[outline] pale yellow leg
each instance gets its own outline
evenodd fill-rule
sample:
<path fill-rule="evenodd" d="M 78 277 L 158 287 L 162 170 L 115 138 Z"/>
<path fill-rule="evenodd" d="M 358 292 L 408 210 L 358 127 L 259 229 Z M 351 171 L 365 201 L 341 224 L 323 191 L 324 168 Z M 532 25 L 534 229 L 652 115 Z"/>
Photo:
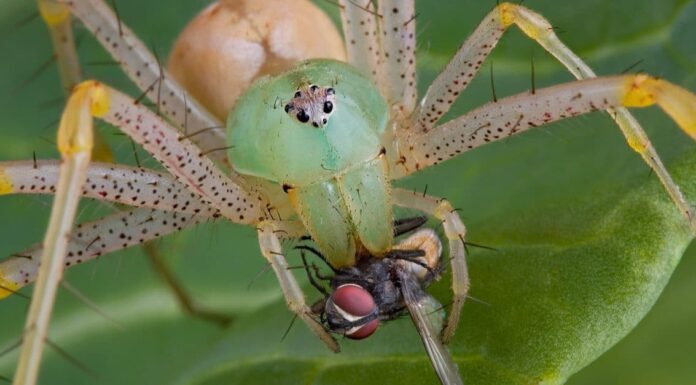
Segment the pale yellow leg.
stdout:
<path fill-rule="evenodd" d="M 62 277 L 67 244 L 86 175 L 92 149 L 92 117 L 102 115 L 108 111 L 109 105 L 108 95 L 102 86 L 95 82 L 85 82 L 75 88 L 69 99 L 60 124 L 57 143 L 62 159 L 60 177 L 54 200 L 49 224 L 44 241 L 44 252 L 25 327 L 22 346 L 14 382 L 15 385 L 34 385 L 37 379 L 44 345 L 58 286 Z"/>
<path fill-rule="evenodd" d="M 38 0 L 38 6 L 40 14 L 49 31 L 54 49 L 54 53 L 62 85 L 66 95 L 70 95 L 73 89 L 82 79 L 81 68 L 76 48 L 72 25 L 72 20 L 68 6 L 60 3 L 56 0 Z M 99 131 L 93 132 L 93 146 L 92 159 L 96 161 L 113 162 L 113 153 Z"/>
<path fill-rule="evenodd" d="M 452 273 L 452 287 L 453 299 L 442 335 L 442 342 L 446 344 L 450 341 L 454 334 L 458 325 L 462 310 L 469 288 L 470 283 L 466 259 L 465 239 L 466 229 L 460 217 L 447 200 L 412 192 L 402 189 L 395 189 L 393 194 L 394 204 L 404 207 L 412 208 L 433 216 L 441 221 L 448 241 L 450 262 Z"/>
<path fill-rule="evenodd" d="M 289 309 L 299 317 L 320 340 L 326 344 L 329 349 L 335 352 L 340 351 L 340 347 L 336 341 L 315 318 L 312 311 L 305 302 L 304 295 L 289 267 L 282 252 L 282 248 L 279 239 L 279 234 L 284 234 L 288 232 L 282 228 L 282 223 L 274 221 L 263 221 L 258 226 L 258 236 L 261 250 L 263 255 L 266 259 L 273 269 L 276 275 Z"/>
<path fill-rule="evenodd" d="M 540 15 L 522 6 L 510 3 L 503 3 L 498 6 L 502 23 L 505 28 L 513 24 L 517 25 L 526 35 L 537 42 L 556 58 L 578 79 L 597 77 L 595 73 L 556 36 L 550 23 Z M 696 96 L 689 92 L 666 82 L 646 77 L 644 81 L 634 84 L 635 92 L 626 98 L 624 105 L 628 107 L 641 106 L 656 103 L 668 113 L 687 134 L 696 140 Z M 696 219 L 692 208 L 664 166 L 643 128 L 625 107 L 607 110 L 617 123 L 631 148 L 638 153 L 656 174 L 672 199 L 688 220 L 693 232 L 696 233 Z"/>

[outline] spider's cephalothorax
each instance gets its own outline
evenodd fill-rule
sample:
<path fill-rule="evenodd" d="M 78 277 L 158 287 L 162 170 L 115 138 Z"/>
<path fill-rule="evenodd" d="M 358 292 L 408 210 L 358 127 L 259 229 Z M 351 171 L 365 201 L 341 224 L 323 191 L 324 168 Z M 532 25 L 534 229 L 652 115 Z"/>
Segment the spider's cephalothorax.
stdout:
<path fill-rule="evenodd" d="M 286 104 L 284 108 L 285 112 L 294 117 L 301 123 L 307 123 L 316 128 L 323 128 L 327 123 L 335 109 L 336 102 L 335 97 L 335 90 L 330 87 L 322 87 L 312 84 L 306 87 L 302 87 L 295 92 L 292 100 Z"/>
<path fill-rule="evenodd" d="M 355 265 L 358 251 L 364 249 L 374 255 L 382 255 L 392 248 L 392 204 L 389 167 L 383 144 L 389 118 L 387 104 L 374 83 L 349 64 L 329 60 L 310 60 L 279 76 L 260 79 L 242 95 L 228 120 L 229 142 L 234 144 L 229 153 L 233 165 L 239 173 L 262 178 L 283 187 L 296 214 L 333 267 L 338 268 Z M 283 108 L 278 108 L 273 101 L 288 95 L 296 96 Z M 318 86 L 332 83 L 335 88 Z"/>
<path fill-rule="evenodd" d="M 322 321 L 330 332 L 342 334 L 349 338 L 360 339 L 370 336 L 377 328 L 380 322 L 394 319 L 406 313 L 407 305 L 405 301 L 404 291 L 421 294 L 434 280 L 438 280 L 443 269 L 440 257 L 442 249 L 441 242 L 433 230 L 425 228 L 418 231 L 396 245 L 394 249 L 381 258 L 365 255 L 356 266 L 339 269 L 331 280 L 332 293 L 318 304 Z M 441 328 L 444 313 L 439 310 L 438 315 Z"/>

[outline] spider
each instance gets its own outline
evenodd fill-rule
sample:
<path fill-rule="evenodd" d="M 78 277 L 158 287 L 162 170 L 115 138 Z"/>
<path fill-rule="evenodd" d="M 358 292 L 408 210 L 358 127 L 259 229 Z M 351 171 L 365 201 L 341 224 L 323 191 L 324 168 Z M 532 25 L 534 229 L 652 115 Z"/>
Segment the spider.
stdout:
<path fill-rule="evenodd" d="M 96 82 L 82 83 L 70 100 L 78 104 L 97 100 L 93 112 L 118 126 L 124 126 L 128 134 L 165 164 L 174 177 L 154 172 L 92 167 L 88 170 L 118 183 L 93 187 L 87 182 L 87 196 L 161 210 L 137 209 L 103 220 L 97 228 L 84 224 L 73 233 L 65 264 L 71 266 L 116 249 L 136 244 L 211 218 L 221 217 L 257 227 L 263 254 L 275 270 L 291 308 L 331 349 L 338 349 L 334 340 L 311 316 L 280 252 L 279 237 L 296 237 L 309 233 L 336 266 L 351 265 L 357 249 L 365 246 L 373 254 L 383 254 L 391 247 L 391 203 L 421 210 L 443 221 L 453 263 L 454 302 L 442 338 L 447 342 L 453 335 L 468 286 L 465 260 L 463 223 L 447 201 L 389 187 L 389 180 L 407 176 L 489 142 L 503 139 L 548 122 L 600 109 L 617 108 L 623 105 L 641 107 L 656 102 L 666 109 L 687 133 L 693 134 L 693 96 L 667 82 L 639 74 L 572 83 L 498 100 L 444 124 L 438 121 L 475 74 L 506 28 L 515 24 L 562 60 L 578 78 L 593 77 L 593 73 L 555 38 L 550 25 L 543 18 L 521 6 L 504 3 L 493 10 L 428 89 L 421 102 L 417 104 L 415 76 L 415 13 L 411 2 L 384 2 L 376 9 L 344 1 L 341 7 L 349 61 L 358 71 L 334 62 L 309 62 L 293 74 L 310 73 L 312 83 L 336 89 L 337 99 L 334 116 L 327 120 L 326 127 L 303 127 L 309 130 L 330 130 L 338 118 L 342 106 L 380 94 L 386 102 L 382 107 L 379 96 L 361 110 L 375 109 L 365 121 L 379 127 L 377 145 L 363 149 L 370 163 L 364 174 L 379 182 L 367 202 L 378 207 L 377 211 L 354 198 L 341 214 L 327 219 L 336 220 L 335 227 L 313 222 L 311 210 L 324 200 L 314 198 L 299 178 L 282 179 L 264 170 L 255 169 L 254 159 L 243 153 L 248 148 L 231 144 L 230 155 L 237 172 L 223 174 L 212 161 L 225 162 L 225 151 L 211 151 L 221 148 L 219 122 L 182 91 L 141 44 L 137 44 L 126 26 L 100 2 L 66 2 L 110 51 L 126 55 L 116 59 L 127 64 L 130 52 L 138 53 L 137 66 L 125 70 L 155 101 L 168 121 L 115 90 Z M 693 226 L 692 211 L 663 167 L 639 125 L 621 108 L 613 112 L 632 147 L 643 155 Z M 34 280 L 39 249 L 9 260 L 2 265 L 3 285 L 8 293 Z M 23 183 L 21 178 L 55 178 L 56 163 L 34 168 L 32 161 L 5 168 L 6 188 L 31 189 L 31 182 Z M 283 107 L 273 111 L 273 100 L 248 98 L 248 108 L 263 106 L 282 125 L 288 125 Z M 119 195 L 123 183 L 131 190 L 168 192 L 164 198 Z M 283 84 L 275 96 L 289 101 L 302 83 Z M 336 175 L 337 169 L 318 161 L 321 176 Z M 111 229 L 107 222 L 125 222 L 128 231 Z M 341 87 L 348 88 L 359 83 L 355 101 Z M 232 127 L 233 136 L 245 131 L 243 114 L 238 128 Z M 34 188 L 51 192 L 51 181 Z M 308 148 L 298 148 L 298 155 L 312 155 Z M 169 130 L 169 126 L 187 130 L 184 135 Z M 80 108 L 67 108 L 65 116 L 78 112 Z M 374 90 L 360 79 L 373 79 Z M 339 240 L 347 233 L 355 236 Z M 76 240 L 85 238 L 87 246 Z"/>

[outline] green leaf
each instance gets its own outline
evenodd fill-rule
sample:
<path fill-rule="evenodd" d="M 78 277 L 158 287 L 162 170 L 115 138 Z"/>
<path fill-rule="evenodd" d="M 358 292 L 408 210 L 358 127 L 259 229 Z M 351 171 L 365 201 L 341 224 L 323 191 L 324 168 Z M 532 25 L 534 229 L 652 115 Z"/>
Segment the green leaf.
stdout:
<path fill-rule="evenodd" d="M 480 243 L 497 245 L 498 251 L 476 251 L 470 259 L 471 276 L 476 278 L 460 329 L 450 347 L 467 384 L 559 384 L 622 338 L 647 312 L 660 294 L 691 238 L 683 220 L 655 181 L 630 193 L 590 202 L 565 202 L 561 207 L 514 213 L 511 217 L 490 224 L 476 233 Z M 327 353 L 304 328 L 298 326 L 284 344 L 262 343 L 270 331 L 283 331 L 288 322 L 280 301 L 237 323 L 200 363 L 186 384 L 245 384 L 252 378 L 260 383 L 294 383 L 347 384 L 363 382 L 369 377 L 369 383 L 433 383 L 438 380 L 427 369 L 419 339 L 408 318 L 393 322 L 368 341 L 344 341 L 344 352 L 337 356 Z M 690 156 L 678 170 L 682 180 L 693 180 L 696 175 L 696 156 Z M 434 291 L 440 298 L 447 299 L 445 284 L 436 286 Z M 690 183 L 687 191 L 696 191 L 696 184 Z"/>
<path fill-rule="evenodd" d="M 401 184 L 450 199 L 461 211 L 468 228 L 470 242 L 496 247 L 497 252 L 471 249 L 472 298 L 465 306 L 465 317 L 451 349 L 468 384 L 560 383 L 598 357 L 630 331 L 656 301 L 690 240 L 680 218 L 655 180 L 606 116 L 596 114 L 566 121 L 468 153 Z M 208 224 L 163 241 L 161 247 L 177 274 L 201 304 L 238 315 L 238 322 L 225 331 L 181 314 L 173 300 L 137 248 L 68 271 L 67 278 L 126 328 L 121 331 L 63 291 L 50 334 L 51 339 L 99 375 L 98 381 L 80 371 L 55 352 L 47 351 L 40 382 L 49 384 L 270 383 L 294 384 L 381 383 L 422 384 L 436 381 L 415 331 L 407 318 L 385 325 L 374 338 L 362 342 L 343 341 L 344 352 L 332 355 L 298 323 L 281 342 L 292 317 L 283 304 L 272 274 L 256 275 L 265 268 L 252 229 L 226 224 Z M 639 68 L 696 91 L 696 48 L 692 40 L 696 16 L 696 1 L 569 1 L 536 0 L 525 4 L 547 16 L 562 32 L 560 36 L 601 74 L 617 74 L 641 58 Z M 30 159 L 34 150 L 40 158 L 55 157 L 53 123 L 59 115 L 61 93 L 54 66 L 26 86 L 22 83 L 51 56 L 46 31 L 37 20 L 19 28 L 13 25 L 34 12 L 34 2 L 7 0 L 0 5 L 0 137 L 1 159 Z M 696 382 L 693 366 L 694 346 L 693 274 L 696 270 L 693 253 L 675 273 L 682 277 L 646 321 L 651 322 L 571 382 L 593 384 L 610 378 L 614 384 L 680 384 Z M 419 77 L 423 89 L 494 2 L 449 0 L 419 1 Z M 496 88 L 500 97 L 530 88 L 530 53 L 534 54 L 537 88 L 573 79 L 541 49 L 513 29 L 494 53 Z M 120 15 L 147 42 L 155 42 L 162 57 L 189 16 L 204 6 L 205 1 L 118 0 Z M 33 197 L 1 197 L 0 253 L 11 254 L 43 238 L 50 200 Z M 678 182 L 695 198 L 696 162 L 692 143 L 657 109 L 636 112 L 668 164 L 681 157 Z M 27 303 L 16 296 L 0 303 L 0 349 L 20 338 Z M 457 114 L 491 99 L 488 70 L 483 70 L 450 115 Z M 86 72 L 132 94 L 139 94 L 114 67 L 87 65 Z M 127 139 L 105 128 L 121 163 L 134 163 Z M 107 60 L 107 55 L 87 36 L 80 45 L 83 63 Z M 11 377 L 16 355 L 0 356 L 0 376 Z M 85 204 L 81 221 L 109 212 L 100 204 Z M 430 290 L 445 304 L 448 298 L 447 277 Z M 336 12 L 330 2 L 318 1 L 321 6 Z M 145 166 L 156 167 L 155 161 L 145 160 Z"/>

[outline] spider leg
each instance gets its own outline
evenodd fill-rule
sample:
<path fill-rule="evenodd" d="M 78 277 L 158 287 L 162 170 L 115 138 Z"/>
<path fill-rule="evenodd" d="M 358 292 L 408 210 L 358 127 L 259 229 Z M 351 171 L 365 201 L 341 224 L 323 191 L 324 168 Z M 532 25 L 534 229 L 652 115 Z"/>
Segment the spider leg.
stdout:
<path fill-rule="evenodd" d="M 96 162 L 88 166 L 86 180 L 81 193 L 83 197 L 113 202 L 135 207 L 141 207 L 166 211 L 174 211 L 211 217 L 217 215 L 215 209 L 203 203 L 183 185 L 170 176 L 153 170 Z M 60 162 L 52 160 L 40 160 L 38 161 L 12 161 L 0 162 L 0 194 L 54 194 L 58 182 Z"/>
<path fill-rule="evenodd" d="M 154 270 L 160 277 L 173 293 L 181 309 L 189 316 L 214 323 L 222 327 L 227 327 L 235 318 L 230 315 L 219 312 L 202 307 L 191 297 L 166 263 L 157 246 L 152 242 L 147 242 L 142 245 L 143 249 Z"/>
<path fill-rule="evenodd" d="M 117 127 L 139 144 L 164 166 L 178 181 L 187 186 L 190 191 L 200 196 L 203 201 L 217 210 L 230 221 L 245 224 L 253 223 L 267 215 L 261 210 L 265 205 L 265 199 L 257 192 L 232 181 L 192 142 L 180 134 L 158 115 L 121 92 L 97 82 L 89 81 L 82 83 L 87 87 L 98 87 L 102 89 L 109 101 L 108 107 L 101 118 Z"/>
<path fill-rule="evenodd" d="M 377 35 L 377 14 L 372 0 L 339 0 L 339 5 L 346 48 L 348 56 L 348 62 L 372 78 L 375 83 L 379 85 L 381 81 L 378 72 L 379 64 L 381 57 L 379 39 Z"/>
<path fill-rule="evenodd" d="M 454 334 L 459 322 L 462 307 L 469 289 L 469 278 L 466 260 L 466 252 L 464 242 L 466 229 L 458 213 L 454 210 L 448 201 L 402 189 L 394 189 L 394 204 L 404 207 L 416 209 L 442 221 L 446 236 L 448 241 L 450 260 L 452 272 L 452 288 L 453 296 L 451 310 L 442 333 L 442 343 L 448 343 Z"/>
<path fill-rule="evenodd" d="M 489 14 L 460 48 L 453 58 L 429 88 L 421 102 L 419 110 L 413 115 L 413 123 L 419 130 L 403 130 L 397 135 L 403 137 L 423 135 L 433 129 L 439 118 L 447 112 L 456 98 L 466 87 L 479 69 L 481 64 L 495 46 L 506 29 L 513 24 L 517 25 L 527 36 L 534 40 L 555 57 L 577 78 L 582 79 L 596 77 L 595 73 L 556 36 L 550 23 L 540 15 L 522 6 L 509 3 L 501 3 Z M 635 118 L 623 107 L 640 106 L 646 105 L 652 99 L 662 106 L 687 134 L 696 138 L 696 119 L 693 95 L 687 91 L 665 82 L 653 80 L 641 88 L 646 95 L 642 103 L 635 100 L 613 106 L 608 111 L 621 130 L 631 148 L 636 151 L 656 174 L 673 201 L 688 220 L 692 228 L 696 233 L 696 218 L 691 207 L 666 169 L 644 130 Z M 397 166 L 399 174 L 407 175 L 417 170 Z"/>
<path fill-rule="evenodd" d="M 58 68 L 63 90 L 68 96 L 74 87 L 82 80 L 82 73 L 73 33 L 72 20 L 69 9 L 66 5 L 58 3 L 56 0 L 39 0 L 38 3 L 39 12 L 49 31 L 54 51 L 54 55 Z M 99 130 L 93 129 L 93 140 L 92 159 L 102 161 L 109 162 L 113 162 L 113 155 L 108 145 Z"/>
<path fill-rule="evenodd" d="M 98 220 L 76 225 L 68 239 L 64 267 L 68 268 L 97 258 L 105 254 L 144 243 L 212 219 L 210 216 L 142 209 L 134 209 L 129 211 L 121 211 L 110 215 Z M 43 246 L 39 243 L 0 262 L 0 299 L 12 294 L 7 289 L 14 291 L 33 282 L 36 278 L 42 256 Z"/>
<path fill-rule="evenodd" d="M 70 12 L 66 5 L 59 3 L 54 0 L 38 0 L 38 6 L 41 17 L 48 29 L 50 34 L 56 60 L 63 89 L 66 94 L 70 94 L 73 88 L 81 81 L 82 75 L 74 37 Z"/>
<path fill-rule="evenodd" d="M 44 248 L 41 255 L 41 263 L 29 310 L 25 324 L 22 346 L 15 376 L 15 382 L 33 384 L 37 379 L 44 346 L 46 340 L 56 294 L 62 277 L 69 236 L 76 213 L 83 185 L 85 181 L 93 144 L 92 138 L 93 116 L 102 116 L 108 108 L 109 101 L 105 91 L 102 87 L 86 84 L 75 87 L 62 114 L 57 137 L 57 146 L 62 158 L 59 180 L 52 206 L 48 227 L 43 242 Z M 2 281 L 3 287 L 8 285 Z"/>
<path fill-rule="evenodd" d="M 380 0 L 378 4 L 378 33 L 380 37 L 382 58 L 378 62 L 379 68 L 377 72 L 380 80 L 377 82 L 392 107 L 400 116 L 400 120 L 407 118 L 415 108 L 417 95 L 416 76 L 416 27 L 415 0 Z"/>
<path fill-rule="evenodd" d="M 645 75 L 625 75 L 621 76 L 596 78 L 567 83 L 542 89 L 532 93 L 524 93 L 498 100 L 484 105 L 414 138 L 409 145 L 413 147 L 412 167 L 421 168 L 436 164 L 469 150 L 494 141 L 499 140 L 541 125 L 565 118 L 600 110 L 605 110 L 621 106 L 643 107 L 654 103 L 658 105 L 682 124 L 685 116 L 696 116 L 696 95 L 682 95 L 685 91 L 665 81 L 655 79 Z M 688 218 L 692 218 L 687 204 L 684 212 Z"/>
<path fill-rule="evenodd" d="M 289 308 L 293 312 L 301 319 L 302 319 L 312 332 L 326 344 L 328 348 L 337 353 L 341 349 L 336 341 L 313 316 L 313 312 L 307 305 L 305 301 L 304 295 L 298 283 L 289 268 L 283 253 L 277 232 L 282 229 L 282 223 L 275 221 L 261 221 L 257 228 L 260 247 L 263 255 L 271 265 L 276 275 Z"/>
<path fill-rule="evenodd" d="M 180 129 L 190 133 L 201 132 L 190 137 L 205 151 L 220 147 L 225 141 L 224 124 L 215 118 L 177 83 L 160 62 L 123 22 L 117 16 L 103 0 L 78 0 L 74 1 L 58 0 L 46 0 L 46 2 L 57 2 L 68 8 L 70 13 L 80 20 L 85 26 L 120 65 L 132 81 L 157 105 L 157 109 Z M 223 164 L 226 159 L 226 151 L 218 151 L 209 155 Z"/>

